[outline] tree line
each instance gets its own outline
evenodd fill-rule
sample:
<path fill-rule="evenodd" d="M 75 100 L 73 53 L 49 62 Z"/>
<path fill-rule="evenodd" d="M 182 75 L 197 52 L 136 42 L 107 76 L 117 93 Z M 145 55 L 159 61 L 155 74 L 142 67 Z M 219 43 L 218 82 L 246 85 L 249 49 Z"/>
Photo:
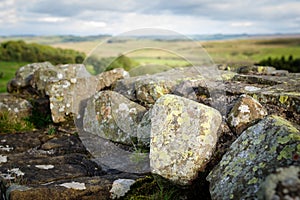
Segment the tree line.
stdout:
<path fill-rule="evenodd" d="M 119 57 L 109 57 L 99 58 L 96 56 L 91 56 L 86 59 L 85 62 L 86 65 L 91 65 L 93 68 L 95 72 L 95 74 L 98 74 L 104 71 L 108 71 L 117 68 L 122 68 L 126 70 L 126 71 L 130 71 L 133 68 L 138 66 L 139 64 L 138 62 L 122 54 L 121 54 L 117 56 Z"/>
<path fill-rule="evenodd" d="M 300 58 L 293 58 L 293 56 L 291 55 L 287 58 L 284 56 L 283 56 L 280 58 L 273 58 L 269 57 L 266 59 L 261 60 L 258 64 L 257 62 L 258 65 L 267 66 L 272 66 L 276 68 L 276 69 L 287 70 L 290 72 L 294 72 L 295 73 L 300 72 Z"/>
<path fill-rule="evenodd" d="M 85 54 L 74 50 L 57 48 L 52 47 L 35 43 L 26 43 L 21 40 L 17 41 L 8 41 L 0 43 L 0 61 L 4 61 L 27 62 L 39 62 L 48 61 L 54 64 L 80 63 L 82 63 L 85 57 Z"/>

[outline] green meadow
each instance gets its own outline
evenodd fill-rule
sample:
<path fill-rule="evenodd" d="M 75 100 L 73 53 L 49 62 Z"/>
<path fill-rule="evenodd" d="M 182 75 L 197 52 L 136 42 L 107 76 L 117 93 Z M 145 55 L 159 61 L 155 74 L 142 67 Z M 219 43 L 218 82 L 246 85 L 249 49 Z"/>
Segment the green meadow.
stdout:
<path fill-rule="evenodd" d="M 108 37 L 98 38 L 91 38 L 85 39 L 81 38 L 73 39 L 69 37 L 54 36 L 52 37 L 29 37 L 17 38 L 28 42 L 32 42 L 44 44 L 65 49 L 71 49 L 85 53 L 88 56 L 95 56 L 101 58 L 108 58 L 117 57 L 122 54 L 125 55 L 134 61 L 140 69 L 132 69 L 130 74 L 135 75 L 149 73 L 153 73 L 166 70 L 170 68 L 190 65 L 204 60 L 212 63 L 233 65 L 237 64 L 248 65 L 254 64 L 264 59 L 270 58 L 277 58 L 293 56 L 295 58 L 300 58 L 300 37 L 289 38 L 285 37 L 271 38 L 257 38 L 230 40 L 212 41 L 197 41 L 163 40 L 139 39 L 135 40 L 131 39 L 123 41 L 108 43 L 102 43 Z M 6 62 L 0 61 L 0 92 L 6 92 L 6 83 L 14 76 L 15 72 L 18 68 L 27 63 L 21 62 Z M 96 72 L 91 66 L 87 66 L 88 70 L 92 73 Z M 1 42 L 15 38 L 0 38 Z"/>
<path fill-rule="evenodd" d="M 278 57 L 291 55 L 298 58 L 300 54 L 300 36 L 293 38 L 257 38 L 232 40 L 210 41 L 181 41 L 173 40 L 175 41 L 151 40 L 129 40 L 120 42 L 110 43 L 109 45 L 101 43 L 103 41 L 87 41 L 75 43 L 71 42 L 55 43 L 49 45 L 56 47 L 74 49 L 86 53 L 87 55 L 94 54 L 105 57 L 115 56 L 122 53 L 124 54 L 124 50 L 129 49 L 135 52 L 125 52 L 126 54 L 131 54 L 131 57 L 143 63 L 155 63 L 162 64 L 169 63 L 172 65 L 176 65 L 176 61 L 178 61 L 180 66 L 182 63 L 182 59 L 167 51 L 163 52 L 160 50 L 153 50 L 151 51 L 143 49 L 137 49 L 137 47 L 142 46 L 146 47 L 157 46 L 161 47 L 167 50 L 171 49 L 176 52 L 197 56 L 196 53 L 203 53 L 206 51 L 213 61 L 218 64 L 239 63 L 244 63 L 253 64 L 269 57 Z"/>
<path fill-rule="evenodd" d="M 9 80 L 10 80 L 15 76 L 15 72 L 22 66 L 28 63 L 24 62 L 12 62 L 0 61 L 0 93 L 6 92 L 6 86 Z"/>

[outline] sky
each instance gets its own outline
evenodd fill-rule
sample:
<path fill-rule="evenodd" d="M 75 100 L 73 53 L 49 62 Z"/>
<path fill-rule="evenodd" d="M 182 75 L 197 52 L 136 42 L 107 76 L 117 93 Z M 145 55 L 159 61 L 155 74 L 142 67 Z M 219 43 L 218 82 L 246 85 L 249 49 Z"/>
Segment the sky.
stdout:
<path fill-rule="evenodd" d="M 176 0 L 169 1 L 157 0 L 43 0 L 0 0 L 0 35 L 82 35 L 90 35 L 109 34 L 114 35 L 140 28 L 158 28 L 171 30 L 183 34 L 244 34 L 300 33 L 300 0 L 261 0 L 257 1 L 251 0 Z"/>

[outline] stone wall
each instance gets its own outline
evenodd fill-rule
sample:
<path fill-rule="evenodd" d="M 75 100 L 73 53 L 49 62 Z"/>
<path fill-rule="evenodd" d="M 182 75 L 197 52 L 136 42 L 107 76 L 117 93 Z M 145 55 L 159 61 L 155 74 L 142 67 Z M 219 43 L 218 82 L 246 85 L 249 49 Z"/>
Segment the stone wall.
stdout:
<path fill-rule="evenodd" d="M 63 65 L 53 66 L 48 63 L 35 63 L 20 68 L 13 80 L 8 83 L 9 94 L 1 95 L 0 112 L 10 112 L 17 116 L 31 116 L 34 105 L 30 104 L 35 100 L 45 99 L 50 109 L 53 123 L 42 129 L 13 135 L 1 133 L 0 153 L 1 199 L 8 199 L 65 199 L 69 198 L 99 199 L 116 198 L 125 194 L 134 182 L 126 179 L 135 180 L 148 174 L 166 179 L 183 191 L 180 198 L 190 199 L 206 188 L 207 199 L 262 199 L 299 198 L 299 191 L 292 188 L 299 188 L 299 177 L 286 175 L 285 171 L 299 171 L 300 157 L 300 74 L 281 72 L 269 67 L 242 67 L 235 72 L 220 70 L 216 68 L 194 67 L 179 68 L 157 74 L 137 77 L 129 77 L 128 73 L 122 69 L 117 69 L 93 76 L 88 73 L 83 65 Z M 277 171 L 283 173 L 279 179 L 269 178 L 277 175 Z M 53 130 L 56 134 L 49 134 L 49 130 Z M 281 191 L 282 186 L 287 189 Z M 122 190 L 122 195 L 117 193 Z"/>

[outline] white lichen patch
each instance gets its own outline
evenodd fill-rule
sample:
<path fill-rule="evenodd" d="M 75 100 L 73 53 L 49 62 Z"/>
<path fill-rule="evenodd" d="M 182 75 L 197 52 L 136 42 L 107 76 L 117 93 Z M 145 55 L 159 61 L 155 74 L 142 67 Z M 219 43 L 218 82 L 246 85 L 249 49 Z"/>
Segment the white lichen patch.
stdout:
<path fill-rule="evenodd" d="M 7 161 L 7 156 L 0 155 L 0 163 L 6 163 Z"/>
<path fill-rule="evenodd" d="M 67 88 L 71 85 L 69 81 L 65 81 L 65 82 L 62 86 L 62 88 Z"/>
<path fill-rule="evenodd" d="M 74 84 L 77 82 L 77 79 L 75 78 L 71 78 L 70 81 L 73 85 Z"/>
<path fill-rule="evenodd" d="M 60 112 L 64 112 L 65 110 L 65 106 L 61 106 L 63 107 L 60 107 L 58 111 Z"/>
<path fill-rule="evenodd" d="M 18 168 L 14 168 L 9 170 L 8 171 L 9 174 L 13 174 L 17 176 L 23 176 L 26 174 L 23 172 Z"/>
<path fill-rule="evenodd" d="M 6 145 L 4 146 L 0 145 L 0 151 L 5 151 L 9 152 L 15 148 L 8 146 L 10 145 Z"/>
<path fill-rule="evenodd" d="M 246 95 L 241 95 L 239 99 L 230 112 L 228 116 L 228 120 L 229 124 L 238 134 L 240 133 L 248 127 L 252 122 L 256 120 L 261 119 L 266 115 L 267 115 L 267 112 L 258 101 L 251 97 Z"/>
<path fill-rule="evenodd" d="M 53 169 L 54 167 L 54 165 L 35 165 L 36 168 L 48 170 L 49 169 Z"/>
<path fill-rule="evenodd" d="M 244 90 L 245 89 L 246 91 L 253 92 L 258 91 L 262 88 L 260 88 L 253 86 L 245 86 Z"/>
<path fill-rule="evenodd" d="M 58 72 L 57 77 L 58 79 L 62 79 L 63 78 L 63 74 L 59 73 Z"/>
<path fill-rule="evenodd" d="M 249 113 L 250 112 L 249 107 L 248 105 L 242 105 L 237 109 L 243 113 Z"/>
<path fill-rule="evenodd" d="M 72 189 L 79 190 L 84 190 L 86 189 L 85 184 L 86 183 L 81 183 L 72 181 L 72 182 L 60 184 L 60 186 Z"/>
<path fill-rule="evenodd" d="M 127 104 L 123 103 L 122 102 L 119 106 L 119 111 L 122 111 L 129 112 L 129 109 Z"/>
<path fill-rule="evenodd" d="M 240 119 L 238 117 L 234 117 L 234 114 L 230 114 L 230 116 L 229 116 L 231 120 L 230 121 L 230 125 L 234 127 L 235 127 L 240 123 Z"/>

